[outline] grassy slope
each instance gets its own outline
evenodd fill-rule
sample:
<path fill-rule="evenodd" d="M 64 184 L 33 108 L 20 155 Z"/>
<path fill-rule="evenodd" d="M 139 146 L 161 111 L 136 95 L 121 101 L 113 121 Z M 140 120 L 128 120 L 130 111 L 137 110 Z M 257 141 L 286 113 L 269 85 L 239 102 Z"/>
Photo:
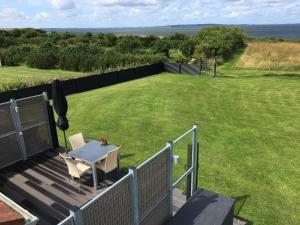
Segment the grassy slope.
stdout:
<path fill-rule="evenodd" d="M 300 69 L 300 43 L 284 42 L 273 43 L 269 42 L 255 42 L 253 43 L 249 43 L 244 53 L 236 65 L 240 68 L 247 68 L 275 70 L 283 69 L 286 70 L 295 70 Z"/>
<path fill-rule="evenodd" d="M 300 81 L 298 77 L 267 76 L 247 77 L 237 77 L 238 73 L 232 70 L 233 77 L 227 76 L 215 79 L 208 77 L 197 77 L 164 73 L 160 75 L 75 95 L 68 97 L 70 108 L 68 115 L 70 120 L 70 128 L 68 135 L 78 132 L 83 132 L 86 137 L 95 138 L 106 135 L 112 143 L 123 145 L 121 160 L 122 168 L 136 165 L 141 162 L 164 146 L 166 141 L 173 139 L 191 126 L 194 121 L 200 125 L 199 135 L 201 148 L 200 175 L 199 181 L 200 186 L 223 194 L 235 197 L 239 200 L 236 207 L 236 214 L 251 221 L 258 225 L 272 224 L 273 225 L 300 224 L 300 153 Z M 176 147 L 175 152 L 181 156 L 181 164 L 175 167 L 176 178 L 183 169 L 186 147 L 186 143 Z M 229 75 L 229 69 L 223 68 L 223 72 Z"/>
<path fill-rule="evenodd" d="M 29 68 L 25 66 L 9 67 L 3 66 L 1 67 L 0 68 L 0 85 L 4 83 L 9 83 L 19 81 L 23 81 L 31 84 L 32 83 L 37 83 L 40 81 L 47 81 L 51 80 L 55 78 L 62 78 L 64 79 L 74 77 L 82 76 L 84 74 L 77 72 L 66 71 L 58 70 L 45 70 L 39 69 Z"/>

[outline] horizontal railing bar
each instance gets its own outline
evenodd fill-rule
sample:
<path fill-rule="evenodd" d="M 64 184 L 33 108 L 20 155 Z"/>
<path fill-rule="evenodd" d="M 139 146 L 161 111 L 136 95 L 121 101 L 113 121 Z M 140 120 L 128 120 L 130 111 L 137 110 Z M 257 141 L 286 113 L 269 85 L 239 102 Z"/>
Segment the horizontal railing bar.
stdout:
<path fill-rule="evenodd" d="M 180 184 L 183 180 L 183 179 L 191 173 L 192 173 L 192 172 L 194 168 L 193 166 L 183 174 L 173 185 L 173 188 L 177 187 L 179 183 Z"/>
<path fill-rule="evenodd" d="M 170 147 L 168 146 L 165 147 L 154 155 L 145 161 L 136 168 L 139 169 L 144 166 L 144 165 L 148 163 L 161 154 Z"/>
<path fill-rule="evenodd" d="M 128 173 L 128 174 L 123 177 L 115 183 L 112 185 L 107 189 L 94 198 L 79 209 L 83 210 L 90 206 L 91 205 L 100 198 L 104 195 L 111 191 L 118 185 L 124 181 L 129 177 L 132 175 Z"/>
<path fill-rule="evenodd" d="M 45 121 L 40 121 L 42 122 L 38 122 L 38 123 L 23 127 L 22 126 L 22 131 L 26 131 L 35 127 L 37 127 L 47 124 L 47 122 Z"/>
<path fill-rule="evenodd" d="M 156 207 L 166 199 L 169 195 L 169 193 L 166 193 L 163 197 L 158 200 L 151 208 L 147 210 L 145 214 L 140 220 L 140 222 L 141 222 L 154 211 Z"/>
<path fill-rule="evenodd" d="M 42 97 L 44 95 L 42 94 L 38 94 L 40 95 L 36 95 L 22 98 L 18 99 L 16 99 L 15 98 L 16 102 L 23 100 L 25 100 L 38 97 Z"/>
<path fill-rule="evenodd" d="M 173 141 L 174 144 L 186 136 L 192 132 L 195 128 L 193 128 L 189 130 L 181 136 L 177 138 L 177 139 Z"/>
<path fill-rule="evenodd" d="M 69 222 L 69 220 L 73 219 L 73 216 L 71 215 L 69 216 L 59 223 L 56 225 L 63 225 L 68 222 Z M 73 224 L 73 223 L 72 222 L 72 224 Z"/>
<path fill-rule="evenodd" d="M 11 131 L 4 134 L 0 135 L 0 139 L 3 138 L 5 138 L 14 134 L 17 134 L 17 131 L 15 130 L 13 131 Z"/>

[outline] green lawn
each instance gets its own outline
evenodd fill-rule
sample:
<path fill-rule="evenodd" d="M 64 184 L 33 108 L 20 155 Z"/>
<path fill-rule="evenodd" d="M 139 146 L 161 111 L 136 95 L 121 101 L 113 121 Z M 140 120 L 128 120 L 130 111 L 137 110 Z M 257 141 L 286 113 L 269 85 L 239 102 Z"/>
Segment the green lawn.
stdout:
<path fill-rule="evenodd" d="M 21 66 L 11 67 L 4 66 L 0 67 L 0 92 L 3 86 L 11 86 L 15 85 L 15 86 L 19 83 L 25 83 L 30 86 L 44 82 L 52 81 L 55 78 L 65 79 L 74 77 L 78 77 L 83 75 L 83 73 L 77 72 L 58 70 L 46 70 L 31 68 L 29 68 L 25 66 Z"/>
<path fill-rule="evenodd" d="M 237 198 L 236 215 L 252 221 L 257 225 L 263 225 L 270 224 L 275 225 L 300 224 L 300 137 L 300 81 L 299 76 L 239 76 L 233 71 L 233 77 L 226 75 L 216 79 L 209 77 L 197 77 L 164 73 L 154 76 L 75 95 L 68 97 L 70 128 L 66 134 L 70 135 L 80 131 L 88 138 L 99 138 L 106 135 L 111 143 L 122 145 L 121 164 L 123 168 L 138 164 L 165 146 L 166 142 L 175 138 L 191 127 L 194 122 L 199 123 L 199 139 L 201 148 L 200 163 L 199 185 L 213 191 Z M 175 152 L 181 156 L 181 163 L 175 167 L 175 176 L 182 172 L 186 157 L 186 147 L 187 139 L 183 144 L 176 146 Z M 222 69 L 228 74 L 228 69 Z"/>

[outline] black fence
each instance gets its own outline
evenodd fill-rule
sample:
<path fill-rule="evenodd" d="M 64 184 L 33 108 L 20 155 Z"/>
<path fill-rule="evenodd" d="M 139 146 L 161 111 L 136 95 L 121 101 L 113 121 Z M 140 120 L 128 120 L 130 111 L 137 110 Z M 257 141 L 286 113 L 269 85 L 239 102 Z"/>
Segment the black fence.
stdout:
<path fill-rule="evenodd" d="M 84 92 L 87 91 L 104 87 L 124 82 L 141 78 L 157 74 L 163 72 L 163 62 L 154 64 L 133 68 L 117 71 L 100 74 L 91 75 L 89 76 L 72 79 L 62 81 L 65 93 L 67 95 Z M 11 99 L 15 99 L 24 98 L 40 94 L 46 92 L 49 98 L 52 99 L 52 92 L 51 83 L 49 84 L 40 85 L 16 90 L 12 90 L 0 93 L 0 103 L 9 101 Z"/>
<path fill-rule="evenodd" d="M 200 59 L 198 63 L 194 64 L 181 63 L 165 62 L 164 65 L 164 71 L 170 72 L 173 73 L 190 74 L 193 75 L 211 75 L 216 76 L 217 74 L 217 67 L 216 60 L 214 59 Z"/>

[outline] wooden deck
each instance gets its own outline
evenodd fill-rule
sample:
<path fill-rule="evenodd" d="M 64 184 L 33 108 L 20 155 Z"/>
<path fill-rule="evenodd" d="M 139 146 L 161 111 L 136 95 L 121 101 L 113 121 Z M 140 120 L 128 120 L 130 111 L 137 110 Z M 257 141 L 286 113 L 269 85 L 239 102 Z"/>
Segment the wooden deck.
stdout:
<path fill-rule="evenodd" d="M 38 155 L 25 161 L 4 169 L 0 170 L 0 191 L 4 194 L 29 211 L 40 219 L 39 225 L 43 225 L 56 224 L 70 214 L 69 209 L 81 206 L 103 191 L 103 190 L 114 181 L 108 180 L 99 183 L 101 189 L 97 190 L 93 190 L 92 174 L 88 174 L 82 179 L 81 186 L 81 193 L 79 193 L 79 184 L 77 180 L 69 180 L 68 170 L 63 160 L 54 151 L 49 151 Z M 100 173 L 98 177 L 101 182 L 101 174 Z"/>

